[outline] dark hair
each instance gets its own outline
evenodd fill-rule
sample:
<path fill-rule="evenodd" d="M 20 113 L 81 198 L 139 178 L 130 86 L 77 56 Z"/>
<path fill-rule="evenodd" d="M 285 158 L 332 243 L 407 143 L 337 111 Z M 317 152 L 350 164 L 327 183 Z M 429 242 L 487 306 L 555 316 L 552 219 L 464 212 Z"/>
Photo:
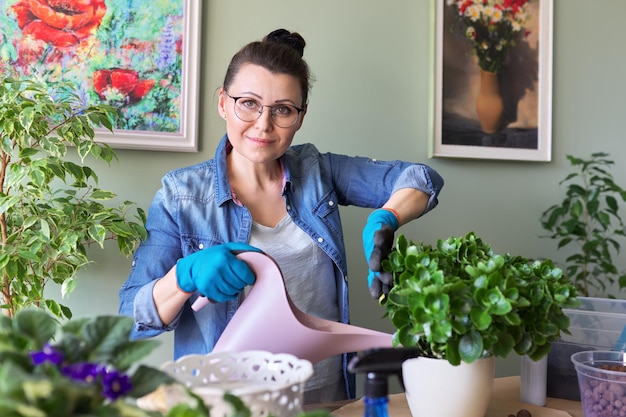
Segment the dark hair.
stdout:
<path fill-rule="evenodd" d="M 224 79 L 223 87 L 227 90 L 243 65 L 248 64 L 259 65 L 273 73 L 291 75 L 297 77 L 301 86 L 303 101 L 302 105 L 306 106 L 312 78 L 308 65 L 303 58 L 304 48 L 306 44 L 302 36 L 295 32 L 290 32 L 284 29 L 277 29 L 265 36 L 262 41 L 251 42 L 238 51 L 232 58 Z"/>

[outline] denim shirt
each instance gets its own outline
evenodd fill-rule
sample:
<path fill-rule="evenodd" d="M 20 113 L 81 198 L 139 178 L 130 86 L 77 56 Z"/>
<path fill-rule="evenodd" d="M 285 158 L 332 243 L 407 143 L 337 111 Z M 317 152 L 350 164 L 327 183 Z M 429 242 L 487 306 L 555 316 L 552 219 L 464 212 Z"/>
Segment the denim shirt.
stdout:
<path fill-rule="evenodd" d="M 174 357 L 178 358 L 184 355 L 209 353 L 238 307 L 241 299 L 208 305 L 196 313 L 190 308 L 198 295 L 192 295 L 173 322 L 167 325 L 160 321 L 152 296 L 152 289 L 158 278 L 164 276 L 175 264 L 177 260 L 204 248 L 229 242 L 248 242 L 253 220 L 249 211 L 233 200 L 226 170 L 226 156 L 231 147 L 225 135 L 217 147 L 215 158 L 192 166 L 171 171 L 165 175 L 149 209 L 146 226 L 149 236 L 135 251 L 130 274 L 120 291 L 120 314 L 134 317 L 133 338 L 145 338 L 174 330 Z M 288 213 L 296 224 L 311 237 L 334 262 L 339 306 L 343 322 L 349 322 L 346 254 L 339 210 L 340 205 L 352 205 L 369 208 L 380 208 L 389 198 L 392 193 L 403 188 L 414 188 L 424 192 L 430 196 L 425 213 L 437 205 L 437 196 L 444 182 L 436 171 L 425 165 L 395 161 L 385 162 L 366 158 L 319 152 L 313 144 L 293 145 L 281 158 L 286 180 L 282 192 Z"/>

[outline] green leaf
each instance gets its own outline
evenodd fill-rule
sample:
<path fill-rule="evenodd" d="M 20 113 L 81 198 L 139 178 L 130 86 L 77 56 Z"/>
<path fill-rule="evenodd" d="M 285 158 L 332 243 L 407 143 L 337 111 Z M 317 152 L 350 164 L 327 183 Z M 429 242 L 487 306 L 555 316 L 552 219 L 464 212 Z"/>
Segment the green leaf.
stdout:
<path fill-rule="evenodd" d="M 15 317 L 15 322 L 16 330 L 32 339 L 35 343 L 34 348 L 40 348 L 54 336 L 57 328 L 57 322 L 47 314 L 41 310 L 33 310 L 27 309 L 25 310 L 20 310 Z"/>
<path fill-rule="evenodd" d="M 36 262 L 40 259 L 38 253 L 31 252 L 30 250 L 19 250 L 18 253 L 19 255 L 22 259 Z"/>
<path fill-rule="evenodd" d="M 82 329 L 86 343 L 91 347 L 95 359 L 109 358 L 120 345 L 120 341 L 128 341 L 133 325 L 133 321 L 131 317 L 113 316 L 103 316 L 95 320 L 87 321 Z"/>
<path fill-rule="evenodd" d="M 491 314 L 498 315 L 504 315 L 508 313 L 513 309 L 511 304 L 502 293 L 499 288 L 494 288 L 489 291 L 490 306 L 490 310 Z"/>
<path fill-rule="evenodd" d="M 513 337 L 510 333 L 503 332 L 499 335 L 497 343 L 494 344 L 493 349 L 493 355 L 499 357 L 506 358 L 513 349 L 515 345 L 515 341 Z"/>
<path fill-rule="evenodd" d="M 34 108 L 30 107 L 27 107 L 23 108 L 19 115 L 19 122 L 23 128 L 27 131 L 30 130 L 31 127 L 35 116 L 35 112 Z"/>
<path fill-rule="evenodd" d="M 20 149 L 18 156 L 20 158 L 25 158 L 23 159 L 29 158 L 37 154 L 38 154 L 39 151 L 35 148 L 31 148 L 27 147 L 29 148 L 24 148 Z"/>
<path fill-rule="evenodd" d="M 472 321 L 478 330 L 486 330 L 490 326 L 492 322 L 492 318 L 490 314 L 488 309 L 484 308 L 480 308 L 476 307 L 471 310 L 470 315 Z"/>
<path fill-rule="evenodd" d="M 459 349 L 460 356 L 462 361 L 469 364 L 482 357 L 483 351 L 483 340 L 479 332 L 475 331 L 472 331 L 460 338 Z"/>
<path fill-rule="evenodd" d="M 51 238 L 50 232 L 50 228 L 48 222 L 44 219 L 40 219 L 40 228 L 41 234 L 45 239 L 47 241 Z"/>
<path fill-rule="evenodd" d="M 117 195 L 110 191 L 97 189 L 91 193 L 91 197 L 96 200 L 107 200 L 117 197 L 115 196 Z"/>
<path fill-rule="evenodd" d="M 61 293 L 63 298 L 67 298 L 76 288 L 77 284 L 77 280 L 72 277 L 68 277 L 62 281 Z"/>
<path fill-rule="evenodd" d="M 131 378 L 132 391 L 128 394 L 136 398 L 146 395 L 156 390 L 160 385 L 173 383 L 177 381 L 166 373 L 156 369 L 140 365 Z"/>
<path fill-rule="evenodd" d="M 5 197 L 0 197 L 0 213 L 5 213 L 8 211 L 13 207 L 20 202 L 20 197 L 18 196 L 3 196 Z"/>
<path fill-rule="evenodd" d="M 100 247 L 104 247 L 104 243 L 106 236 L 106 228 L 100 224 L 90 225 L 88 232 L 90 237 L 100 245 Z"/>

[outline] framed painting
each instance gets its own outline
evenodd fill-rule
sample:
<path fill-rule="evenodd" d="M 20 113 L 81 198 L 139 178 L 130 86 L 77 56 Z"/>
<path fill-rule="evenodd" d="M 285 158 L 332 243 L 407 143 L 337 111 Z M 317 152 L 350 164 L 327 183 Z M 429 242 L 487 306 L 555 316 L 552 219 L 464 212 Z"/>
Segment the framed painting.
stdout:
<path fill-rule="evenodd" d="M 118 115 L 112 133 L 104 129 L 97 129 L 96 140 L 107 143 L 116 148 L 193 152 L 197 151 L 197 135 L 201 14 L 201 0 L 0 0 L 0 76 L 29 77 L 52 84 L 59 81 L 69 81 L 75 84 L 85 105 L 105 103 L 116 107 Z"/>
<path fill-rule="evenodd" d="M 434 93 L 433 142 L 430 156 L 439 157 L 535 161 L 551 161 L 552 43 L 552 0 L 433 0 L 435 21 Z"/>

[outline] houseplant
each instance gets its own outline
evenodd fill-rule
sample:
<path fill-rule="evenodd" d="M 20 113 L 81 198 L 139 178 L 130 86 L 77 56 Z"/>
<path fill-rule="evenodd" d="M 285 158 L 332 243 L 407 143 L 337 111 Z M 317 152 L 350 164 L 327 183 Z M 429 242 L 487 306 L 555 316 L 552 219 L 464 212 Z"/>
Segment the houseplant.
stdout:
<path fill-rule="evenodd" d="M 559 248 L 572 251 L 565 261 L 565 273 L 578 289 L 580 296 L 608 296 L 614 298 L 612 294 L 616 287 L 620 290 L 626 289 L 626 274 L 617 270 L 613 259 L 620 254 L 621 244 L 626 234 L 620 212 L 620 204 L 626 202 L 626 190 L 616 183 L 609 169 L 614 163 L 605 152 L 592 153 L 589 159 L 585 159 L 567 155 L 570 164 L 574 169 L 558 185 L 567 184 L 564 198 L 560 203 L 552 205 L 541 214 L 541 225 L 548 234 L 544 237 L 556 240 Z"/>
<path fill-rule="evenodd" d="M 68 320 L 63 324 L 41 309 L 23 309 L 18 311 L 14 317 L 0 316 L 0 415 L 7 417 L 63 417 L 96 416 L 134 417 L 161 416 L 159 412 L 146 412 L 137 406 L 135 399 L 153 391 L 160 385 L 175 382 L 166 373 L 136 363 L 158 345 L 157 341 L 130 341 L 129 336 L 133 323 L 131 318 L 120 316 L 105 316 Z M 190 394 L 189 401 L 170 410 L 168 417 L 193 417 L 208 416 L 208 411 L 201 402 Z"/>
<path fill-rule="evenodd" d="M 133 325 L 133 318 L 121 316 L 103 316 L 67 320 L 62 324 L 48 312 L 35 308 L 19 310 L 14 317 L 0 316 L 0 415 L 5 417 L 210 417 L 210 410 L 199 397 L 172 378 L 168 373 L 140 364 L 141 360 L 160 343 L 154 340 L 130 340 L 129 335 Z M 251 417 L 251 412 L 239 397 L 226 393 L 223 398 L 232 405 L 233 417 Z M 169 386 L 169 392 L 176 392 L 176 402 L 168 401 L 164 405 L 159 388 Z M 330 417 L 329 413 L 324 410 L 312 410 L 300 413 L 298 417 Z"/>
<path fill-rule="evenodd" d="M 445 359 L 451 364 L 469 363 L 486 356 L 506 357 L 513 352 L 538 360 L 548 353 L 552 341 L 556 340 L 562 331 L 567 331 L 569 320 L 561 308 L 577 305 L 576 290 L 550 260 L 532 261 L 522 257 L 494 253 L 489 245 L 471 231 L 465 236 L 439 240 L 435 246 L 409 241 L 401 234 L 397 239 L 395 247 L 383 264 L 384 269 L 394 274 L 394 286 L 382 302 L 395 329 L 394 344 L 419 347 L 421 356 Z"/>
<path fill-rule="evenodd" d="M 77 271 L 89 263 L 86 251 L 88 245 L 92 243 L 103 246 L 106 239 L 115 239 L 120 252 L 128 256 L 145 235 L 143 211 L 138 207 L 135 214 L 130 213 L 133 203 L 125 201 L 111 207 L 104 205 L 117 197 L 113 192 L 99 188 L 96 171 L 83 163 L 87 157 L 109 163 L 117 156 L 109 146 L 95 141 L 95 127 L 111 128 L 116 109 L 108 106 L 85 106 L 76 90 L 68 83 L 50 85 L 30 79 L 16 79 L 7 77 L 0 81 L 0 267 L 2 274 L 0 281 L 0 311 L 11 316 L 18 310 L 31 306 L 47 309 L 58 317 L 71 318 L 71 311 L 60 303 L 44 296 L 44 287 L 51 282 L 60 283 L 63 296 L 70 294 L 75 287 Z M 75 152 L 80 162 L 74 162 L 69 156 Z"/>
<path fill-rule="evenodd" d="M 425 415 L 436 417 L 435 411 L 429 407 L 425 412 L 422 407 L 440 403 L 434 399 L 437 392 L 451 392 L 453 382 L 464 382 L 458 392 L 473 404 L 466 404 L 459 398 L 454 402 L 442 400 L 440 404 L 446 408 L 439 415 L 483 416 L 489 402 L 495 357 L 505 357 L 514 352 L 536 361 L 549 353 L 551 343 L 563 332 L 567 332 L 569 321 L 562 308 L 577 305 L 576 289 L 549 260 L 534 261 L 518 256 L 496 254 L 474 231 L 464 236 L 439 240 L 435 246 L 410 241 L 403 235 L 398 236 L 394 248 L 382 265 L 384 270 L 393 274 L 393 286 L 386 297 L 380 301 L 396 330 L 393 336 L 393 344 L 418 348 L 418 359 L 405 362 L 403 369 L 407 397 L 414 417 Z M 411 387 L 409 371 L 417 364 L 427 367 L 421 374 L 428 375 L 428 382 L 418 388 Z M 435 377 L 450 373 L 458 373 L 466 375 L 437 382 Z M 474 368 L 479 369 L 483 376 L 468 375 Z M 416 400 L 419 394 L 430 396 L 428 400 Z M 459 405 L 462 410 L 452 410 L 448 408 Z M 430 387 L 434 392 L 426 393 Z"/>

